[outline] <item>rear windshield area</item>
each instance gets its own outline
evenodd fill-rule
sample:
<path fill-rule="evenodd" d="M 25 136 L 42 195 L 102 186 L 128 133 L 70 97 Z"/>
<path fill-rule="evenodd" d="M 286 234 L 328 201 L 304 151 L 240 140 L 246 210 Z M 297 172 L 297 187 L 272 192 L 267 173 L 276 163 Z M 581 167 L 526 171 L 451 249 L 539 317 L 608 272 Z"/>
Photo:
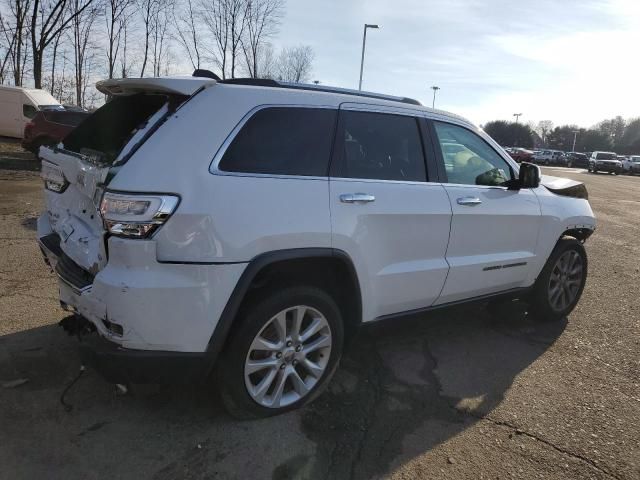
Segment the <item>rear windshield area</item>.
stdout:
<path fill-rule="evenodd" d="M 137 131 L 145 128 L 150 117 L 161 109 L 171 99 L 165 95 L 137 94 L 136 95 L 116 97 L 100 108 L 84 121 L 63 140 L 65 149 L 73 152 L 91 155 L 104 164 L 113 164 L 119 153 Z"/>

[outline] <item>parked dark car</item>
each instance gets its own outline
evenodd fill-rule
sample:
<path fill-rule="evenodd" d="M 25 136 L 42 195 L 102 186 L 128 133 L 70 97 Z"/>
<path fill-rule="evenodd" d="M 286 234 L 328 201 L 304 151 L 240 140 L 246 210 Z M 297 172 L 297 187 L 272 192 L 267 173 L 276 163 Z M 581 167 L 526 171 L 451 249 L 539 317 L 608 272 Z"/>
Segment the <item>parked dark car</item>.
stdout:
<path fill-rule="evenodd" d="M 520 163 L 524 161 L 527 162 L 531 162 L 533 159 L 533 151 L 522 148 L 513 147 L 506 150 L 512 158 L 517 162 Z"/>
<path fill-rule="evenodd" d="M 44 110 L 37 112 L 30 122 L 25 125 L 22 147 L 32 152 L 36 153 L 41 145 L 52 145 L 59 142 L 85 119 L 90 115 L 90 112 L 80 111 L 74 108 L 74 110 L 67 109 L 61 110 Z"/>
<path fill-rule="evenodd" d="M 567 167 L 589 168 L 589 159 L 587 155 L 583 153 L 577 152 L 569 152 L 566 154 L 567 158 Z"/>

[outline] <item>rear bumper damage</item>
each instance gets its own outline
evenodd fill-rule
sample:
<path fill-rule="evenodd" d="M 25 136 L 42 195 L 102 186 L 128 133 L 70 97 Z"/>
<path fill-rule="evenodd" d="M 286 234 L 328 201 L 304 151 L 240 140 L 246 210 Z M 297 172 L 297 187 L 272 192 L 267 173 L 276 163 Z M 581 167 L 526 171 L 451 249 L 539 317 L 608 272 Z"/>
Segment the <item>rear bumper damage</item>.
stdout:
<path fill-rule="evenodd" d="M 86 271 L 64 253 L 65 243 L 47 227 L 47 222 L 38 221 L 38 241 L 46 261 L 57 275 L 61 305 L 67 310 L 91 323 L 97 332 L 81 343 L 82 356 L 109 380 L 119 382 L 150 383 L 185 379 L 192 380 L 201 376 L 211 365 L 207 348 L 221 314 L 246 264 L 186 264 L 161 262 L 157 258 L 155 240 L 134 240 L 111 237 L 108 241 L 109 258 L 105 267 L 94 275 Z"/>

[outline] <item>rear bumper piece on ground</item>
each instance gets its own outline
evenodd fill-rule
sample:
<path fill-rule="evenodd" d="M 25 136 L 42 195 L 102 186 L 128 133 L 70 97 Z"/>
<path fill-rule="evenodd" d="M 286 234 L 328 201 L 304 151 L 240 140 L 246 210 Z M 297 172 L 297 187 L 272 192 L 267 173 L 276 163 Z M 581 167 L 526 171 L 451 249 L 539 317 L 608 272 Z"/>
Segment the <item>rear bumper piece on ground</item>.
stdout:
<path fill-rule="evenodd" d="M 95 369 L 109 382 L 128 384 L 192 383 L 204 379 L 209 372 L 212 364 L 211 360 L 206 353 L 192 353 L 125 349 L 97 334 L 83 336 L 80 345 L 80 355 L 83 362 Z"/>

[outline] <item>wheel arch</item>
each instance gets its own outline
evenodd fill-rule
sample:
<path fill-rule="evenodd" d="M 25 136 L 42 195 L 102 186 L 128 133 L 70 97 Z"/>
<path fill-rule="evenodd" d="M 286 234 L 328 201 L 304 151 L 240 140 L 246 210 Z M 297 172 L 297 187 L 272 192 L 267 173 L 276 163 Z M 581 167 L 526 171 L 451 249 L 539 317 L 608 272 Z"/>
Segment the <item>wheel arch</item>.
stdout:
<path fill-rule="evenodd" d="M 594 229 L 583 227 L 572 227 L 568 228 L 561 234 L 556 243 L 563 238 L 568 237 L 574 238 L 578 240 L 583 243 L 594 233 Z"/>
<path fill-rule="evenodd" d="M 212 367 L 233 331 L 235 320 L 242 307 L 254 297 L 261 294 L 272 285 L 282 285 L 294 282 L 298 278 L 302 268 L 314 267 L 318 269 L 319 286 L 327 286 L 331 294 L 340 297 L 336 299 L 344 314 L 345 339 L 349 339 L 356 331 L 362 320 L 362 300 L 359 280 L 353 262 L 347 253 L 341 250 L 330 248 L 302 248 L 273 251 L 261 254 L 252 259 L 242 274 L 226 304 L 207 346 L 207 350 Z M 331 286 L 325 282 L 329 279 L 335 280 Z M 273 279 L 277 271 L 279 278 Z"/>

